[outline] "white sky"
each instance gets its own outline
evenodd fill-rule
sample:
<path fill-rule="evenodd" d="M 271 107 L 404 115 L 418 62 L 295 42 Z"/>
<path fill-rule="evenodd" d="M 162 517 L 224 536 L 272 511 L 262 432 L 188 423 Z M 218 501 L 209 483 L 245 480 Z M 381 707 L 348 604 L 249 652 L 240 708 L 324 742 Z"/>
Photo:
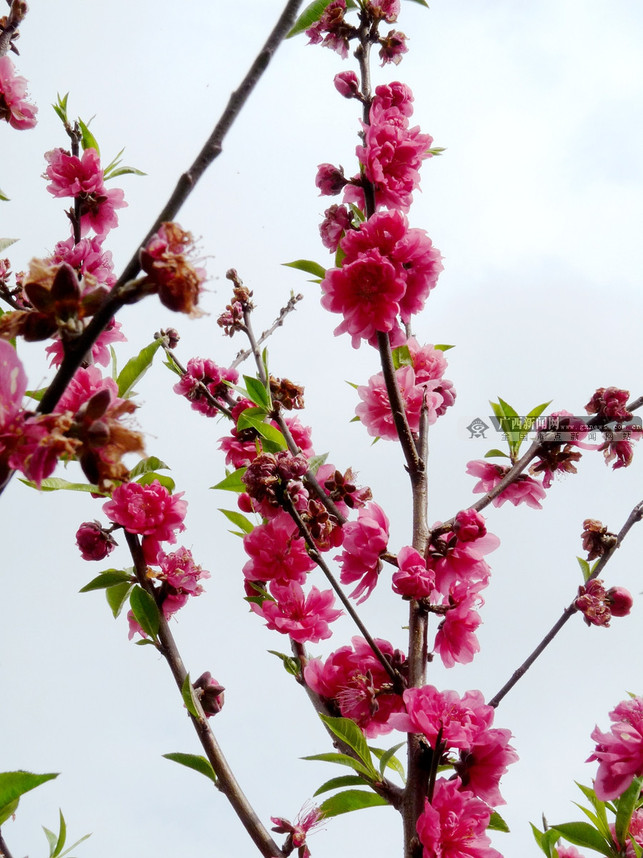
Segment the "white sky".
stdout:
<path fill-rule="evenodd" d="M 410 221 L 427 230 L 445 256 L 445 270 L 416 329 L 421 340 L 458 344 L 448 355 L 459 400 L 431 433 L 431 520 L 445 519 L 475 499 L 465 465 L 492 445 L 470 440 L 464 427 L 499 395 L 523 412 L 543 401 L 579 413 L 597 386 L 617 385 L 640 395 L 641 234 L 643 195 L 643 8 L 637 0 L 539 0 L 433 0 L 430 11 L 405 1 L 399 26 L 410 36 L 410 51 L 398 69 L 376 70 L 376 83 L 400 78 L 416 92 L 416 121 L 447 153 L 426 163 Z M 2 829 L 15 856 L 46 854 L 40 824 L 53 828 L 61 806 L 73 835 L 94 834 L 77 852 L 86 858 L 192 855 L 244 858 L 255 854 L 238 821 L 203 778 L 160 758 L 169 751 L 199 752 L 168 672 L 152 650 L 128 644 L 124 618 L 115 624 L 100 594 L 78 595 L 78 589 L 107 565 L 129 565 L 123 548 L 105 564 L 85 564 L 73 545 L 79 522 L 101 516 L 100 504 L 85 495 L 36 495 L 15 481 L 3 499 L 3 618 L 0 624 L 0 770 L 61 771 L 62 777 L 24 798 L 15 821 Z M 392 547 L 409 542 L 409 494 L 397 446 L 371 440 L 351 419 L 356 396 L 345 380 L 362 383 L 377 370 L 376 353 L 331 336 L 337 320 L 320 311 L 315 286 L 280 264 L 303 256 L 329 264 L 316 228 L 327 201 L 315 195 L 316 164 L 334 161 L 353 171 L 357 110 L 334 92 L 332 76 L 349 65 L 300 38 L 283 46 L 212 167 L 178 219 L 199 238 L 212 280 L 203 305 L 212 315 L 196 322 L 173 316 L 150 300 L 122 314 L 130 342 L 118 349 L 121 363 L 169 324 L 181 331 L 180 358 L 198 355 L 226 363 L 240 346 L 220 338 L 214 319 L 229 297 L 224 272 L 233 265 L 257 297 L 257 328 L 268 325 L 294 288 L 307 298 L 270 345 L 272 370 L 305 385 L 315 447 L 342 468 L 353 465 L 392 519 Z M 280 1 L 239 0 L 234 4 L 67 0 L 64 4 L 32 0 L 16 61 L 40 109 L 40 124 L 31 133 L 2 129 L 1 187 L 13 200 L 0 208 L 0 233 L 22 239 L 10 252 L 16 271 L 68 235 L 60 204 L 45 192 L 43 152 L 67 142 L 49 103 L 69 90 L 70 113 L 91 117 L 106 163 L 125 145 L 125 160 L 149 175 L 121 180 L 130 207 L 119 212 L 121 226 L 108 240 L 119 268 L 129 258 L 184 168 L 190 163 L 280 12 Z M 180 613 L 174 629 L 193 677 L 208 669 L 226 686 L 226 705 L 213 727 L 261 817 L 294 815 L 321 782 L 337 773 L 328 766 L 297 759 L 330 747 L 305 698 L 266 649 L 287 649 L 287 641 L 261 627 L 241 599 L 242 550 L 217 511 L 228 499 L 207 489 L 221 478 L 220 427 L 188 409 L 171 391 L 174 378 L 159 364 L 140 385 L 139 425 L 147 434 L 147 450 L 168 462 L 190 505 L 184 542 L 212 575 L 206 593 Z M 642 692 L 639 632 L 642 616 L 640 605 L 606 631 L 575 621 L 497 710 L 496 725 L 512 729 L 521 760 L 502 782 L 511 833 L 493 841 L 506 858 L 538 853 L 527 825 L 544 811 L 551 822 L 576 818 L 574 779 L 589 782 L 590 731 L 628 691 Z M 640 496 L 640 461 L 615 474 L 587 453 L 579 475 L 555 482 L 541 512 L 506 507 L 488 512 L 488 528 L 500 536 L 480 632 L 482 651 L 472 665 L 448 671 L 435 664 L 429 680 L 440 687 L 496 692 L 570 601 L 580 580 L 576 562 L 583 519 L 595 516 L 617 531 Z M 331 821 L 311 842 L 313 854 L 399 854 L 398 817 L 386 808 Z M 383 583 L 362 612 L 372 632 L 404 647 L 404 612 Z M 635 530 L 608 569 L 607 581 L 639 593 L 642 534 Z M 23 349 L 33 387 L 46 379 L 46 364 L 35 347 Z M 329 643 L 311 649 L 327 654 L 354 634 L 345 620 Z M 399 741 L 395 734 L 378 742 L 384 748 Z"/>

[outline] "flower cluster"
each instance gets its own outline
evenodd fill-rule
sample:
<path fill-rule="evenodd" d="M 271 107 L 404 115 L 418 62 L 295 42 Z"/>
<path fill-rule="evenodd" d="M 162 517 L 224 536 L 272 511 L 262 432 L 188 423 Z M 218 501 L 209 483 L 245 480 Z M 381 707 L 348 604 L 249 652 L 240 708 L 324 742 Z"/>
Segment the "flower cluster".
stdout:
<path fill-rule="evenodd" d="M 5 55 L 0 58 L 0 120 L 7 121 L 14 129 L 23 130 L 33 128 L 36 124 L 37 108 L 27 101 L 27 82 L 25 78 L 16 74 L 15 68 L 10 58 Z"/>
<path fill-rule="evenodd" d="M 543 485 L 533 478 L 525 474 L 520 474 L 514 481 L 492 500 L 492 504 L 497 508 L 507 501 L 516 506 L 522 502 L 535 509 L 542 509 L 540 501 L 544 499 L 546 495 Z M 474 486 L 473 491 L 487 493 L 493 490 L 511 469 L 507 466 L 501 466 L 488 461 L 479 460 L 469 462 L 466 469 L 467 473 L 479 479 L 478 483 Z"/>
<path fill-rule="evenodd" d="M 579 586 L 578 595 L 574 603 L 577 610 L 582 612 L 586 625 L 609 626 L 612 616 L 621 617 L 629 614 L 633 603 L 632 595 L 624 587 L 613 587 L 608 590 L 604 588 L 603 583 L 599 578 L 589 580 L 585 585 Z"/>
<path fill-rule="evenodd" d="M 230 395 L 230 386 L 236 384 L 238 380 L 238 372 L 234 369 L 220 367 L 213 361 L 208 359 L 192 358 L 188 362 L 185 372 L 173 389 L 176 393 L 184 396 L 191 402 L 191 408 L 209 417 L 215 416 L 221 412 L 216 404 L 225 405 Z"/>
<path fill-rule="evenodd" d="M 422 411 L 426 410 L 427 425 L 431 425 L 455 402 L 455 392 L 451 381 L 443 378 L 447 363 L 444 353 L 430 344 L 420 347 L 415 338 L 409 338 L 399 350 L 406 349 L 409 364 L 400 366 L 395 372 L 397 382 L 409 426 L 412 432 L 418 432 Z M 394 440 L 398 438 L 383 373 L 379 373 L 370 378 L 367 385 L 358 387 L 357 392 L 361 400 L 355 412 L 371 436 Z"/>
<path fill-rule="evenodd" d="M 304 669 L 304 678 L 307 685 L 332 705 L 337 713 L 356 722 L 368 738 L 389 732 L 394 726 L 389 723 L 391 714 L 404 711 L 402 698 L 393 688 L 390 676 L 367 642 L 363 638 L 353 637 L 351 646 L 344 646 L 333 653 L 324 661 L 318 658 L 310 660 Z M 403 676 L 405 672 L 405 655 L 385 640 L 376 639 L 375 643 L 393 668 Z"/>
<path fill-rule="evenodd" d="M 407 219 L 401 211 L 382 211 L 376 213 L 356 230 L 349 230 L 339 244 L 343 254 L 342 267 L 328 270 L 321 286 L 323 295 L 321 303 L 329 311 L 341 314 L 345 318 L 335 331 L 336 335 L 346 332 L 351 335 L 353 347 L 358 348 L 362 339 L 376 345 L 378 331 L 390 334 L 394 345 L 399 345 L 404 339 L 399 320 L 406 322 L 422 309 L 430 291 L 436 284 L 442 267 L 441 256 L 424 230 L 409 228 Z"/>
<path fill-rule="evenodd" d="M 594 786 L 597 797 L 602 801 L 610 801 L 621 795 L 630 785 L 634 777 L 643 775 L 643 697 L 633 697 L 618 704 L 609 716 L 613 724 L 610 732 L 603 732 L 596 726 L 590 737 L 597 743 L 595 750 L 587 762 L 597 760 L 599 764 Z"/>

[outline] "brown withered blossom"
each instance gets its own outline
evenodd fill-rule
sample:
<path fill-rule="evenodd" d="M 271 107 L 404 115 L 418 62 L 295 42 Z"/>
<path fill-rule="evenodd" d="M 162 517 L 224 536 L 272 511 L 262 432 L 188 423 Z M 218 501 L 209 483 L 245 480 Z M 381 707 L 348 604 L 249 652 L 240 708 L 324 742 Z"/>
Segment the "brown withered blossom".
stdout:
<path fill-rule="evenodd" d="M 581 535 L 583 550 L 588 553 L 587 560 L 589 561 L 603 556 L 608 549 L 612 547 L 616 539 L 615 535 L 608 532 L 607 527 L 603 525 L 600 521 L 592 519 L 586 519 L 583 523 L 583 532 Z"/>
<path fill-rule="evenodd" d="M 280 379 L 276 378 L 271 375 L 269 380 L 271 395 L 273 403 L 279 403 L 285 410 L 304 409 L 304 401 L 303 397 L 304 391 L 303 387 L 295 384 L 286 378 Z"/>

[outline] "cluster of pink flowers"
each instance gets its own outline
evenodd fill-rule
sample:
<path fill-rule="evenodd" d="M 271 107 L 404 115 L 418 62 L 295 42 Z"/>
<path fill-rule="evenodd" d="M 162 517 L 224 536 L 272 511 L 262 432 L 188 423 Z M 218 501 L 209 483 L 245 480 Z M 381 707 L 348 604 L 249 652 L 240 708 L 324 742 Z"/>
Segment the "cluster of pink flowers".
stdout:
<path fill-rule="evenodd" d="M 608 590 L 604 588 L 603 583 L 599 578 L 589 580 L 585 585 L 579 586 L 578 595 L 574 603 L 576 609 L 582 612 L 586 625 L 609 626 L 612 616 L 618 617 L 627 616 L 630 612 L 633 602 L 631 594 L 624 587 L 613 587 Z"/>
<path fill-rule="evenodd" d="M 173 495 L 155 479 L 152 483 L 145 485 L 135 482 L 127 482 L 120 485 L 113 491 L 111 499 L 104 504 L 103 510 L 111 521 L 122 526 L 127 532 L 143 536 L 142 545 L 146 561 L 150 564 L 155 564 L 162 553 L 161 542 L 176 543 L 176 533 L 186 529 L 183 523 L 187 510 L 187 503 L 182 500 L 183 492 Z"/>
<path fill-rule="evenodd" d="M 594 786 L 597 797 L 602 801 L 610 801 L 620 796 L 630 785 L 634 777 L 643 776 L 643 697 L 633 697 L 618 704 L 609 716 L 613 724 L 610 732 L 603 732 L 596 726 L 590 737 L 597 743 L 593 753 L 587 761 L 597 760 L 599 764 Z"/>
<path fill-rule="evenodd" d="M 356 722 L 368 738 L 389 732 L 394 726 L 389 723 L 392 713 L 404 711 L 402 697 L 393 689 L 389 675 L 366 641 L 359 637 L 353 637 L 351 646 L 345 646 L 334 652 L 324 661 L 318 658 L 310 660 L 304 669 L 304 677 L 307 685 L 333 705 L 339 714 Z M 375 639 L 376 644 L 384 656 L 397 671 L 404 675 L 405 655 L 385 640 Z"/>
<path fill-rule="evenodd" d="M 418 432 L 423 408 L 426 408 L 428 425 L 432 425 L 455 401 L 455 392 L 451 381 L 443 378 L 447 363 L 443 353 L 430 344 L 420 347 L 415 338 L 410 338 L 406 341 L 411 363 L 398 368 L 395 374 L 411 432 Z M 383 373 L 379 373 L 370 378 L 367 385 L 358 387 L 357 392 L 361 400 L 355 412 L 371 436 L 397 440 L 398 436 L 391 409 Z"/>
<path fill-rule="evenodd" d="M 190 402 L 193 409 L 207 416 L 212 417 L 220 413 L 216 407 L 204 394 L 205 387 L 211 396 L 221 404 L 225 404 L 231 392 L 230 385 L 236 384 L 238 380 L 238 372 L 234 369 L 219 367 L 214 361 L 207 359 L 193 358 L 188 361 L 185 373 L 173 389 L 177 394 L 185 396 Z"/>
<path fill-rule="evenodd" d="M 336 335 L 346 332 L 351 335 L 353 345 L 356 349 L 363 338 L 375 345 L 378 331 L 390 333 L 394 345 L 400 345 L 405 339 L 399 324 L 399 317 L 404 323 L 421 310 L 442 269 L 441 255 L 423 229 L 410 229 L 405 215 L 399 211 L 379 211 L 356 230 L 349 230 L 339 244 L 344 256 L 341 268 L 329 269 L 321 285 L 323 294 L 322 305 L 331 312 L 340 313 L 345 318 L 335 331 Z"/>
<path fill-rule="evenodd" d="M 345 0 L 333 0 L 327 6 L 322 15 L 306 32 L 310 40 L 309 44 L 318 44 L 336 51 L 343 59 L 348 56 L 350 41 L 358 35 L 356 28 L 347 23 L 345 19 L 346 5 Z M 376 36 L 380 47 L 379 55 L 384 66 L 388 61 L 398 65 L 407 49 L 405 33 L 391 29 L 386 36 Z M 364 7 L 370 13 L 375 24 L 384 21 L 394 24 L 399 14 L 401 0 L 365 0 Z"/>
<path fill-rule="evenodd" d="M 95 148 L 86 148 L 81 157 L 73 155 L 59 147 L 45 154 L 48 165 L 44 175 L 51 181 L 47 188 L 55 198 L 71 197 L 80 201 L 80 227 L 82 235 L 86 235 L 91 228 L 101 240 L 112 229 L 118 225 L 116 210 L 126 206 L 123 190 L 106 188 L 99 155 Z"/>
<path fill-rule="evenodd" d="M 37 107 L 27 101 L 27 82 L 25 78 L 16 74 L 15 68 L 10 58 L 6 55 L 0 57 L 0 120 L 7 121 L 14 129 L 23 130 L 33 128 L 36 124 Z"/>
<path fill-rule="evenodd" d="M 364 144 L 357 147 L 356 153 L 364 169 L 365 176 L 374 188 L 376 208 L 393 208 L 408 212 L 415 188 L 419 187 L 421 162 L 432 155 L 430 149 L 433 140 L 430 135 L 421 133 L 419 127 L 409 127 L 409 119 L 413 111 L 413 94 L 407 85 L 398 82 L 376 87 L 369 113 L 369 124 L 364 125 Z M 364 195 L 360 178 L 356 176 L 344 189 L 344 201 L 355 203 L 364 208 Z"/>
<path fill-rule="evenodd" d="M 542 509 L 540 501 L 544 499 L 546 494 L 542 484 L 533 478 L 525 474 L 521 474 L 511 484 L 492 500 L 492 504 L 497 508 L 507 501 L 516 506 L 521 503 L 525 503 L 530 507 L 536 509 Z M 493 490 L 501 481 L 511 468 L 507 466 L 501 466 L 488 461 L 479 460 L 469 462 L 466 469 L 467 473 L 479 479 L 472 491 L 487 493 Z"/>

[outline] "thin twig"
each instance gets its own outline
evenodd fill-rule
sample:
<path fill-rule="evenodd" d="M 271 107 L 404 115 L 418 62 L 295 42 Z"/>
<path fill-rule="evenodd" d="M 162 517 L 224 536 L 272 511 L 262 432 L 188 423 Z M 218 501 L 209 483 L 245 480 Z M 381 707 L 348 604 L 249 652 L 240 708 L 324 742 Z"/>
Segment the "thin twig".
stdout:
<path fill-rule="evenodd" d="M 545 636 L 539 644 L 494 697 L 489 702 L 490 706 L 497 707 L 507 693 L 511 690 L 560 631 L 573 614 L 577 613 L 574 600 L 570 605 L 564 609 L 563 613 L 559 619 Z M 618 534 L 614 543 L 599 560 L 588 581 L 596 578 L 602 571 L 635 523 L 639 522 L 643 517 L 643 501 L 634 507 L 628 518 Z"/>
<path fill-rule="evenodd" d="M 259 337 L 256 342 L 256 348 L 260 347 L 284 322 L 286 316 L 295 309 L 295 305 L 304 298 L 302 294 L 292 295 L 285 307 L 282 307 L 277 318 L 270 328 L 264 331 Z M 248 358 L 253 355 L 253 348 L 240 351 L 230 365 L 231 368 L 235 368 Z"/>
<path fill-rule="evenodd" d="M 255 812 L 238 783 L 212 731 L 198 699 L 193 699 L 198 716 L 188 713 L 200 742 L 217 777 L 217 784 L 220 790 L 226 797 L 258 849 L 265 858 L 286 858 Z M 182 660 L 175 641 L 161 610 L 159 610 L 159 629 L 160 651 L 166 660 L 180 692 L 188 675 Z M 125 535 L 134 563 L 135 573 L 139 584 L 155 598 L 154 588 L 147 576 L 147 567 L 138 536 L 125 531 Z"/>

